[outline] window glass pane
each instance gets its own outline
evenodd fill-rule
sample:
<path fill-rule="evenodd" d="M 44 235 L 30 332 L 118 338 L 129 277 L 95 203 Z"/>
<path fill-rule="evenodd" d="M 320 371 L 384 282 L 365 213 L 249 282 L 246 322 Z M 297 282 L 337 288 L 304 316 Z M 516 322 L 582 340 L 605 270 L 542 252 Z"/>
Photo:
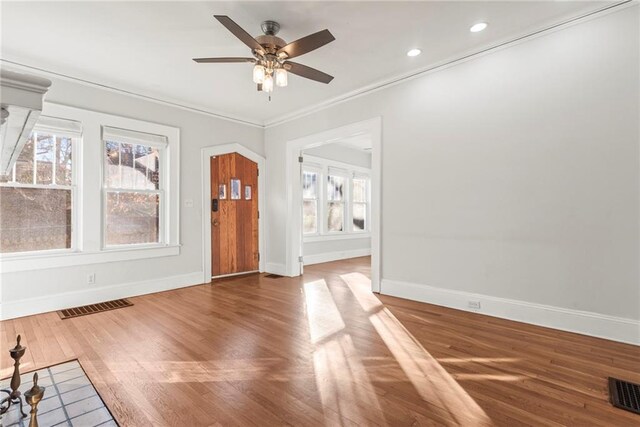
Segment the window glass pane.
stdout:
<path fill-rule="evenodd" d="M 65 137 L 57 137 L 56 144 L 56 183 L 59 185 L 72 185 L 72 167 L 72 142 L 71 138 Z"/>
<path fill-rule="evenodd" d="M 37 133 L 36 150 L 36 184 L 53 184 L 53 173 L 55 145 L 55 137 L 51 135 L 43 133 Z"/>
<path fill-rule="evenodd" d="M 345 181 L 344 177 L 340 176 L 329 175 L 328 178 L 327 193 L 327 197 L 329 201 L 342 201 L 344 196 L 344 181 Z"/>
<path fill-rule="evenodd" d="M 327 218 L 328 216 L 328 231 L 333 232 L 339 231 L 343 231 L 344 227 L 344 212 L 343 203 L 339 202 L 332 202 L 328 204 Z"/>
<path fill-rule="evenodd" d="M 24 146 L 16 162 L 16 182 L 20 183 L 33 184 L 34 160 L 34 135 L 33 132 Z"/>
<path fill-rule="evenodd" d="M 120 188 L 120 148 L 118 142 L 106 141 L 105 144 L 105 169 L 104 173 L 105 183 L 107 187 L 116 188 Z"/>
<path fill-rule="evenodd" d="M 232 178 L 230 183 L 231 197 L 229 197 L 233 200 L 237 200 L 241 199 L 241 183 L 240 179 L 234 178 Z"/>
<path fill-rule="evenodd" d="M 366 184 L 368 180 L 361 178 L 354 178 L 352 182 L 353 182 L 353 196 L 352 198 L 353 202 L 366 203 L 367 199 Z"/>
<path fill-rule="evenodd" d="M 360 203 L 353 203 L 353 229 L 356 231 L 362 231 L 366 229 L 366 204 Z"/>
<path fill-rule="evenodd" d="M 304 200 L 303 203 L 303 232 L 306 234 L 313 234 L 317 233 L 317 200 Z"/>
<path fill-rule="evenodd" d="M 155 190 L 159 189 L 159 154 L 157 149 L 151 147 L 140 145 L 135 145 L 135 162 L 134 166 L 135 170 L 135 189 L 150 189 Z"/>
<path fill-rule="evenodd" d="M 0 187 L 0 252 L 4 253 L 33 251 L 38 250 L 64 249 L 71 247 L 71 221 L 72 197 L 71 190 L 61 189 L 44 189 L 4 187 Z"/>
<path fill-rule="evenodd" d="M 128 192 L 108 192 L 107 197 L 106 228 L 106 245 L 113 245 L 149 243 L 159 243 L 159 194 Z"/>
<path fill-rule="evenodd" d="M 119 152 L 120 162 L 120 188 L 132 189 L 136 189 L 136 179 L 138 172 L 134 168 L 134 145 L 121 143 Z"/>
<path fill-rule="evenodd" d="M 318 194 L 317 189 L 317 185 L 318 175 L 316 172 L 304 171 L 303 174 L 303 199 L 316 199 Z"/>
<path fill-rule="evenodd" d="M 144 190 L 159 190 L 159 172 L 160 165 L 159 150 L 148 146 L 120 143 L 113 141 L 105 141 L 105 183 L 108 188 L 118 188 Z"/>

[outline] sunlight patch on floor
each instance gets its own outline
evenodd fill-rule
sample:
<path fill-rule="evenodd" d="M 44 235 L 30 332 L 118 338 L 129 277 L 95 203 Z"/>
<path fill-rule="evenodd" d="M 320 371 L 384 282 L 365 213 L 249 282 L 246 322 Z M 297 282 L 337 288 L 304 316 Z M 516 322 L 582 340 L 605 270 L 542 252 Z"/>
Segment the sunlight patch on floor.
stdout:
<path fill-rule="evenodd" d="M 496 374 L 465 374 L 459 373 L 457 374 L 452 374 L 452 377 L 457 380 L 466 381 L 494 381 L 509 382 L 522 381 L 527 379 L 527 377 L 523 375 Z"/>
<path fill-rule="evenodd" d="M 316 384 L 325 414 L 330 410 L 356 423 L 363 424 L 384 423 L 384 416 L 373 386 L 356 350 L 350 335 L 344 332 L 345 324 L 325 281 L 320 280 L 304 284 L 305 301 L 311 341 L 314 345 L 313 362 Z"/>
<path fill-rule="evenodd" d="M 168 383 L 195 382 L 203 383 L 208 382 L 245 381 L 261 379 L 279 380 L 273 374 L 277 366 L 287 362 L 283 358 L 252 358 L 250 359 L 223 359 L 204 361 L 141 361 L 129 363 L 109 363 L 108 368 L 114 373 L 130 373 L 134 375 L 141 371 L 152 375 L 153 382 Z M 313 374 L 310 370 L 301 370 L 297 372 L 291 372 L 283 378 L 280 374 L 280 381 L 286 381 L 295 376 L 302 376 L 306 375 L 311 379 Z"/>
<path fill-rule="evenodd" d="M 506 357 L 449 357 L 447 358 L 440 358 L 437 360 L 441 363 L 461 364 L 470 363 L 480 363 L 484 364 L 501 363 L 516 363 L 522 360 L 520 358 Z"/>
<path fill-rule="evenodd" d="M 424 400 L 442 409 L 459 424 L 468 425 L 490 425 L 491 421 L 484 411 L 439 363 L 395 317 L 378 299 L 371 291 L 370 279 L 360 273 L 348 273 L 340 276 L 350 289 L 363 309 L 370 314 L 369 319 L 376 330 L 416 390 Z"/>
<path fill-rule="evenodd" d="M 306 306 L 306 310 L 310 334 L 312 343 L 317 343 L 324 338 L 332 335 L 344 329 L 345 325 L 339 311 L 327 286 L 326 282 L 323 279 L 311 282 L 304 283 L 304 291 Z"/>

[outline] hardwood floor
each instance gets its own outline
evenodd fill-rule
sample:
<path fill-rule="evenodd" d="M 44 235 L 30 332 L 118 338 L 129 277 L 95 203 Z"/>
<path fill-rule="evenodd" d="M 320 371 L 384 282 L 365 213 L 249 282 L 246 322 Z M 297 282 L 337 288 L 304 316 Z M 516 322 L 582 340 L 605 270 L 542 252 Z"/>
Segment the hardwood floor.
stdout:
<path fill-rule="evenodd" d="M 640 347 L 374 294 L 368 293 L 368 257 L 306 267 L 304 277 L 272 279 L 254 275 L 135 298 L 133 307 L 61 321 L 55 312 L 2 322 L 1 377 L 11 374 L 11 361 L 6 355 L 19 332 L 28 348 L 22 367 L 24 371 L 78 358 L 121 426 L 296 425 L 525 425 L 618 426 L 639 425 L 640 416 L 611 407 L 608 403 L 606 377 L 613 376 L 640 382 Z"/>

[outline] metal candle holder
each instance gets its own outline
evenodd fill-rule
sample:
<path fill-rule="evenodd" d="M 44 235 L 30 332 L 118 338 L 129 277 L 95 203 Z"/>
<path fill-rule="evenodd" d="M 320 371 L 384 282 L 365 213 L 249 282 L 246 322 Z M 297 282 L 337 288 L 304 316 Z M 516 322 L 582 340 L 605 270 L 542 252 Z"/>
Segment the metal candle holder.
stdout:
<path fill-rule="evenodd" d="M 33 381 L 33 387 L 27 391 L 24 395 L 27 403 L 31 406 L 30 419 L 29 427 L 38 427 L 37 414 L 37 407 L 39 403 L 42 399 L 45 391 L 45 387 L 39 386 L 38 383 L 38 374 L 34 372 Z"/>
<path fill-rule="evenodd" d="M 10 384 L 11 389 L 4 389 L 0 391 L 9 394 L 0 403 L 0 416 L 8 411 L 12 404 L 20 404 L 20 412 L 23 418 L 27 416 L 24 412 L 23 407 L 23 401 L 21 393 L 18 389 L 20 387 L 21 381 L 19 367 L 21 358 L 25 353 L 26 347 L 20 345 L 21 337 L 19 334 L 17 337 L 17 343 L 15 347 L 9 351 L 12 359 L 14 359 L 14 369 Z"/>

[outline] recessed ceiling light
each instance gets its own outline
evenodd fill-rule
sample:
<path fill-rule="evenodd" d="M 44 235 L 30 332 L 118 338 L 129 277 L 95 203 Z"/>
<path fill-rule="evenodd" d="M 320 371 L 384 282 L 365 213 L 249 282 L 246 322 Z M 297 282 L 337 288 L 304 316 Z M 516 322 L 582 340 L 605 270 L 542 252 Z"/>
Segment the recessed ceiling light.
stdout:
<path fill-rule="evenodd" d="M 470 29 L 471 32 L 480 32 L 487 28 L 488 24 L 483 22 L 481 22 L 473 25 Z"/>
<path fill-rule="evenodd" d="M 413 57 L 417 56 L 421 54 L 421 50 L 416 48 L 412 49 L 407 52 L 407 56 L 412 57 Z"/>

